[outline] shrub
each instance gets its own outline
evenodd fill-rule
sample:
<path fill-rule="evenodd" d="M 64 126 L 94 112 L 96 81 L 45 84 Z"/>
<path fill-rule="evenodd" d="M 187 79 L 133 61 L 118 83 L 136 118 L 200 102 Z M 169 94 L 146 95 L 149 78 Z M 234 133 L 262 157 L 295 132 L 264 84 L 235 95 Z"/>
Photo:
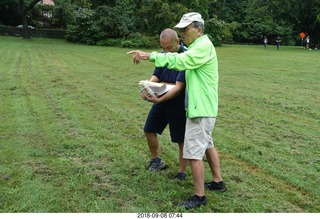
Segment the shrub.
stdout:
<path fill-rule="evenodd" d="M 135 43 L 130 40 L 124 40 L 126 41 L 122 41 L 121 46 L 121 47 L 128 48 L 133 48 L 138 47 L 134 44 Z"/>
<path fill-rule="evenodd" d="M 155 48 L 159 47 L 159 36 L 147 36 L 143 35 L 140 33 L 136 32 L 129 35 L 128 40 L 132 42 L 132 44 L 131 44 L 128 42 L 123 45 L 123 47 L 126 47 L 126 45 L 131 46 L 133 46 L 128 48 L 130 48 L 134 47 L 141 48 Z"/>
<path fill-rule="evenodd" d="M 206 22 L 206 27 L 205 31 L 208 35 L 210 39 L 215 46 L 221 46 L 221 43 L 224 42 L 230 42 L 234 40 L 232 40 L 233 34 L 232 34 L 236 26 L 236 23 L 227 23 L 218 19 L 219 18 L 215 17 L 212 18 Z"/>
<path fill-rule="evenodd" d="M 106 40 L 101 40 L 97 42 L 97 45 L 100 46 L 109 46 L 120 47 L 122 44 L 122 39 L 104 39 Z"/>

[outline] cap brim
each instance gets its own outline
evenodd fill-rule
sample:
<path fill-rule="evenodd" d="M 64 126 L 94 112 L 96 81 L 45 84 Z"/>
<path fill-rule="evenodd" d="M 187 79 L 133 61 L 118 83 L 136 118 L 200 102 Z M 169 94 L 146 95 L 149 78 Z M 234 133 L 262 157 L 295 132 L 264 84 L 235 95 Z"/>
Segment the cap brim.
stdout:
<path fill-rule="evenodd" d="M 184 28 L 191 24 L 193 22 L 181 22 L 179 23 L 174 27 L 179 28 Z"/>

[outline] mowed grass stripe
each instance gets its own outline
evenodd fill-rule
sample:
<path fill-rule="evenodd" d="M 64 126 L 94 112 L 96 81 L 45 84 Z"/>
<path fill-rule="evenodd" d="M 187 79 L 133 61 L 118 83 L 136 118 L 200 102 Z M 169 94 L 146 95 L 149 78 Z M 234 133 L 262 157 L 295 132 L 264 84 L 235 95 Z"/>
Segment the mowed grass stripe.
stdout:
<path fill-rule="evenodd" d="M 54 98 L 56 97 L 63 96 L 63 99 L 66 96 L 80 93 L 81 95 L 82 90 L 76 90 L 78 86 L 72 86 L 71 85 L 72 89 L 68 90 L 61 95 L 59 93 L 51 95 L 43 87 L 48 86 L 44 83 L 47 78 L 42 78 L 44 74 L 35 75 L 31 76 L 32 80 L 35 76 L 37 80 L 31 81 L 32 87 L 31 89 L 35 91 L 35 96 L 40 95 L 44 96 L 38 101 L 44 103 L 44 106 L 48 106 L 55 111 L 58 116 L 63 118 L 67 118 L 66 114 L 69 112 L 78 112 L 73 109 L 69 109 L 69 105 L 72 105 L 72 101 L 77 101 L 81 98 L 76 98 L 72 97 L 71 99 L 65 99 L 61 102 L 67 102 L 68 110 L 64 110 L 60 109 L 59 104 Z M 116 132 L 123 133 L 120 127 L 114 125 L 118 123 L 119 110 L 117 113 L 118 115 L 113 114 L 109 115 L 117 120 L 117 123 L 111 120 L 106 122 L 104 125 L 109 126 L 111 131 L 107 131 L 105 132 L 108 138 L 110 135 L 111 141 L 115 142 L 120 139 L 114 139 L 118 136 L 111 132 Z M 63 151 L 64 156 L 69 156 L 65 153 L 71 148 L 72 149 L 77 148 L 77 145 L 70 145 L 66 143 L 65 148 L 60 149 Z M 62 122 L 62 127 L 68 127 L 71 120 L 73 123 L 78 120 L 80 120 L 74 117 Z M 98 102 L 103 103 L 104 99 L 108 104 L 109 99 L 101 98 L 100 96 L 102 92 L 93 92 L 100 95 L 95 99 L 101 100 Z M 47 132 L 53 134 L 58 132 L 59 136 L 69 132 L 67 131 L 63 131 L 59 132 L 59 129 Z M 111 114 L 103 107 L 98 106 L 93 108 L 101 109 L 107 114 Z M 79 84 L 77 80 L 72 80 L 76 77 L 74 77 L 70 80 L 70 84 Z M 90 115 L 94 116 L 93 111 L 91 111 L 83 117 L 88 117 L 90 121 Z M 56 142 L 50 146 L 56 147 L 62 143 Z M 59 84 L 63 87 L 68 87 L 68 84 Z M 51 152 L 51 154 L 57 156 L 61 156 L 60 154 L 56 154 Z M 75 108 L 79 110 L 80 105 L 76 105 Z M 75 135 L 77 130 L 70 131 Z M 85 149 L 89 147 L 89 145 L 83 145 Z M 110 146 L 106 140 L 105 142 L 106 146 Z M 43 112 L 43 109 L 39 109 L 39 113 Z M 84 87 L 81 83 L 78 87 Z M 74 128 L 76 129 L 82 128 L 77 126 Z M 47 119 L 43 118 L 47 123 Z M 123 124 L 119 124 L 123 128 Z M 45 112 L 44 115 L 45 115 L 49 112 Z M 88 91 L 85 86 L 84 89 Z M 29 80 L 27 77 L 25 80 Z M 120 97 L 118 100 L 122 100 Z M 99 112 L 98 115 L 102 115 Z M 119 145 L 113 145 L 116 146 L 121 146 Z M 112 104 L 117 104 L 116 102 Z M 91 120 L 94 122 L 96 120 Z M 131 135 L 127 137 L 132 137 Z M 49 86 L 46 88 L 50 88 Z M 53 150 L 51 147 L 51 151 Z M 92 91 L 92 85 L 91 88 Z M 79 139 L 76 140 L 79 141 Z M 93 167 L 96 168 L 96 166 Z M 47 56 L 42 56 L 45 57 Z M 62 97 L 58 98 L 59 99 Z M 101 154 L 104 155 L 106 154 Z"/>
<path fill-rule="evenodd" d="M 54 108 L 52 109 L 58 108 L 52 104 L 47 104 L 49 103 L 44 101 L 48 100 L 48 96 L 44 90 L 45 89 L 38 89 L 42 87 L 40 86 L 42 77 L 33 73 L 29 71 L 22 73 L 23 77 L 23 81 L 28 82 L 30 79 L 30 87 L 20 86 L 25 90 L 27 90 L 29 98 L 25 98 L 25 100 L 21 100 L 17 105 L 17 114 L 16 118 L 18 122 L 16 126 L 22 129 L 21 133 L 14 133 L 18 136 L 22 136 L 24 141 L 18 142 L 14 146 L 22 148 L 26 151 L 26 146 L 31 146 L 33 150 L 31 151 L 38 156 L 35 147 L 39 146 L 41 147 L 45 146 L 47 140 L 57 137 L 60 139 L 59 136 L 64 135 L 65 131 L 62 129 L 60 133 L 55 132 L 58 130 L 50 130 L 47 134 L 47 138 L 40 142 L 35 139 L 38 139 L 43 126 L 39 126 L 39 123 L 37 123 L 38 119 L 44 123 L 51 117 L 50 113 L 48 117 L 47 111 L 43 111 L 37 102 L 37 96 L 44 94 L 44 98 L 39 99 L 40 104 L 44 104 L 44 109 L 47 106 Z M 23 121 L 20 120 L 29 117 L 21 113 L 22 109 L 28 113 L 35 116 L 32 118 L 33 124 L 28 124 L 32 122 Z M 34 133 L 24 133 L 23 125 L 28 126 L 28 132 L 32 131 L 31 127 L 39 129 Z M 38 167 L 39 162 L 32 166 L 27 160 L 21 163 L 24 164 L 31 168 Z M 54 142 L 56 143 L 49 144 L 47 148 L 50 148 L 52 151 L 52 146 L 60 145 L 59 142 Z M 21 199 L 26 202 L 22 205 L 28 205 L 29 202 L 32 205 L 29 200 Z M 62 127 L 68 127 L 67 121 L 62 124 Z M 50 169 L 42 163 L 43 170 Z M 40 111 L 35 115 L 33 107 Z M 42 178 L 43 171 L 42 173 L 36 170 L 32 170 L 37 172 Z M 48 118 L 41 118 L 43 112 Z M 26 209 L 14 209 L 17 211 L 23 211 Z M 60 167 L 56 161 L 55 168 Z M 75 182 L 82 181 L 75 178 Z M 63 172 L 62 169 L 59 169 L 59 173 Z M 54 133 L 58 133 L 58 136 L 55 136 Z M 17 190 L 18 194 L 22 191 Z M 39 208 L 34 210 L 39 211 Z M 46 208 L 42 210 L 47 211 Z M 36 59 L 38 57 L 32 57 Z M 19 74 L 18 77 L 22 77 Z M 68 193 L 67 196 L 71 196 Z M 19 63 L 15 63 L 16 65 Z M 50 176 L 47 177 L 51 178 Z M 37 80 L 40 79 L 40 81 Z M 46 195 L 43 196 L 46 197 Z"/>
<path fill-rule="evenodd" d="M 37 196 L 35 192 L 33 196 L 29 197 L 25 194 L 30 192 L 30 186 L 35 184 L 25 184 L 29 179 L 31 175 L 28 164 L 29 160 L 28 155 L 31 153 L 37 153 L 37 149 L 33 146 L 42 142 L 40 141 L 37 132 L 39 132 L 38 127 L 34 123 L 37 119 L 32 109 L 30 99 L 27 97 L 31 94 L 28 91 L 21 74 L 18 70 L 24 55 L 24 53 L 17 53 L 14 59 L 10 61 L 12 65 L 8 70 L 10 70 L 1 72 L 2 76 L 6 73 L 4 78 L 10 82 L 10 87 L 3 90 L 2 95 L 4 102 L 4 106 L 11 106 L 9 111 L 5 112 L 6 116 L 10 117 L 10 121 L 4 123 L 8 132 L 8 140 L 2 144 L 2 155 L 7 158 L 2 160 L 2 174 L 7 175 L 8 179 L 7 181 L 12 188 L 4 187 L 2 191 L 3 203 L 4 208 L 14 211 L 23 211 L 28 202 L 32 202 L 34 197 Z M 21 205 L 17 204 L 22 201 Z M 15 198 L 11 198 L 13 194 Z"/>
<path fill-rule="evenodd" d="M 236 198 L 232 199 L 234 211 L 237 212 L 245 212 L 249 210 L 244 207 L 247 206 L 253 206 L 263 212 L 301 212 L 305 211 L 316 212 L 320 210 L 314 203 L 318 203 L 318 198 L 312 190 L 307 190 L 303 187 L 289 183 L 287 179 L 279 177 L 274 173 L 265 170 L 268 168 L 263 169 L 256 164 L 252 163 L 252 161 L 247 161 L 243 156 L 239 157 L 238 156 L 226 155 L 223 153 L 221 157 L 223 169 L 225 169 L 229 173 L 225 178 L 228 183 L 228 187 Z M 237 168 L 237 172 L 231 171 Z M 269 205 L 272 199 L 273 204 Z M 250 188 L 246 186 L 250 184 Z"/>
<path fill-rule="evenodd" d="M 316 185 L 319 181 L 319 160 L 315 154 L 319 154 L 318 150 L 319 120 L 319 101 L 312 101 L 320 98 L 311 91 L 319 89 L 319 76 L 315 68 L 305 68 L 305 64 L 291 62 L 289 66 L 268 67 L 264 66 L 262 71 L 258 73 L 252 72 L 261 62 L 256 60 L 253 64 L 249 63 L 246 67 L 246 72 L 237 72 L 237 69 L 229 69 L 231 65 L 226 65 L 221 69 L 233 84 L 226 83 L 221 73 L 222 82 L 220 86 L 220 112 L 215 136 L 223 141 L 231 141 L 228 152 L 236 153 L 238 157 L 263 169 L 285 182 L 311 196 L 319 204 L 317 196 L 319 191 Z M 303 73 L 294 75 L 291 71 L 295 68 L 304 68 Z M 308 61 L 318 57 L 311 54 L 303 53 Z M 284 54 L 283 61 L 301 51 Z M 237 76 L 240 80 L 231 80 Z M 233 56 L 228 58 L 235 59 Z M 234 151 L 230 152 L 231 147 Z M 270 86 L 270 82 L 274 81 Z"/>

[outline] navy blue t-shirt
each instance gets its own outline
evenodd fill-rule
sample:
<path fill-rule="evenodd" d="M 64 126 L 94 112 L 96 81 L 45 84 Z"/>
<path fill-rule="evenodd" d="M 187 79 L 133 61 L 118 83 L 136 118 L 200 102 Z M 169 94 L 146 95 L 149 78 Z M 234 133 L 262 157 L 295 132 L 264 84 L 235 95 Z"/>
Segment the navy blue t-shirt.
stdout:
<path fill-rule="evenodd" d="M 154 70 L 153 75 L 159 78 L 160 82 L 164 82 L 171 83 L 175 84 L 177 80 L 178 81 L 184 83 L 186 83 L 185 78 L 185 71 L 178 71 L 164 67 L 156 67 Z M 159 104 L 155 104 L 154 106 L 161 107 L 163 107 L 166 111 L 174 113 L 181 113 L 185 114 L 184 101 L 185 95 L 185 91 L 182 91 L 179 95 L 174 98 Z M 180 43 L 180 47 L 177 53 L 181 53 L 185 51 L 186 49 L 183 44 L 184 43 Z"/>

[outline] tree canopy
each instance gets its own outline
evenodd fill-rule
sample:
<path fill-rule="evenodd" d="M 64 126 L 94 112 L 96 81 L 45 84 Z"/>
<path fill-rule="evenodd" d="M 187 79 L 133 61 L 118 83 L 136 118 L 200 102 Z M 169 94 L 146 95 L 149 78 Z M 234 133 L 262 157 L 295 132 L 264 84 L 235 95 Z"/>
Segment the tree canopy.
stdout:
<path fill-rule="evenodd" d="M 320 36 L 320 0 L 307 0 L 303 1 L 293 0 L 272 0 L 268 1 L 262 0 L 111 0 L 107 1 L 99 0 L 55 0 L 55 7 L 53 7 L 53 18 L 50 22 L 51 28 L 62 28 L 67 30 L 68 35 L 71 40 L 90 44 L 94 44 L 104 39 L 127 38 L 134 34 L 142 34 L 146 36 L 157 36 L 165 27 L 173 27 L 179 20 L 184 13 L 195 11 L 201 13 L 206 23 L 206 32 L 211 36 L 213 41 L 218 44 L 224 41 L 231 41 L 247 43 L 261 43 L 261 36 L 266 35 L 271 40 L 281 35 L 284 44 L 293 45 L 300 41 L 299 33 L 303 32 L 311 37 L 311 41 L 318 43 Z M 1 0 L 0 5 L 0 23 L 12 26 L 23 23 L 25 17 L 27 23 L 32 23 L 36 25 L 37 15 L 27 17 L 31 10 L 39 10 L 36 6 L 40 0 Z"/>

